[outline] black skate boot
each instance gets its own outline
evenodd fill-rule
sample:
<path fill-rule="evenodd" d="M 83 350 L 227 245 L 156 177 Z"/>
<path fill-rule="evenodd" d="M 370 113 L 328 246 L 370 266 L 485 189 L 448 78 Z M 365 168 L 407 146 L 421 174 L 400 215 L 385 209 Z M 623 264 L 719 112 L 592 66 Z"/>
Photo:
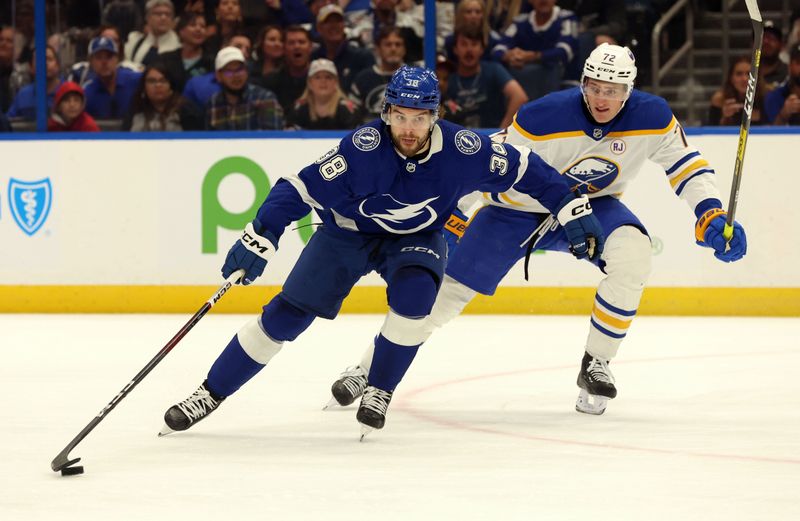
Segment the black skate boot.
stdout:
<path fill-rule="evenodd" d="M 191 396 L 179 403 L 169 408 L 164 415 L 165 425 L 159 435 L 162 436 L 173 432 L 186 430 L 194 424 L 205 418 L 218 407 L 225 397 L 220 396 L 213 394 L 208 390 L 206 380 Z"/>
<path fill-rule="evenodd" d="M 385 423 L 387 410 L 394 391 L 387 391 L 371 386 L 367 386 L 364 392 L 356 417 L 361 426 L 361 440 L 374 429 L 380 429 L 384 427 Z"/>
<path fill-rule="evenodd" d="M 339 379 L 333 383 L 331 390 L 333 397 L 323 409 L 326 409 L 332 406 L 338 405 L 343 407 L 351 405 L 356 399 L 362 395 L 367 385 L 367 373 L 359 366 L 348 367 L 341 375 Z"/>
<path fill-rule="evenodd" d="M 603 414 L 606 408 L 608 400 L 616 397 L 617 390 L 614 384 L 615 380 L 608 365 L 608 361 L 596 358 L 586 352 L 583 358 L 580 372 L 577 379 L 577 384 L 581 390 L 576 405 L 576 410 L 584 413 L 598 415 Z"/>

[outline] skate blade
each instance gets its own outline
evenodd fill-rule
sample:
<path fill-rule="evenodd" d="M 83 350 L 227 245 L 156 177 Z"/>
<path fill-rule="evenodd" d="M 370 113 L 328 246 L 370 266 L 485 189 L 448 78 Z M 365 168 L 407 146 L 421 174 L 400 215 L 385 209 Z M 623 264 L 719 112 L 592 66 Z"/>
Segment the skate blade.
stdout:
<path fill-rule="evenodd" d="M 165 424 L 159 432 L 157 437 L 162 437 L 173 433 L 176 432 Z"/>
<path fill-rule="evenodd" d="M 336 397 L 331 397 L 331 398 L 327 404 L 321 409 L 323 410 L 334 409 L 340 407 L 342 407 L 335 398 Z"/>
<path fill-rule="evenodd" d="M 608 401 L 608 397 L 597 395 L 591 395 L 586 391 L 582 389 L 579 394 L 575 407 L 576 411 L 587 414 L 596 415 L 602 415 L 606 409 Z"/>
<path fill-rule="evenodd" d="M 374 428 L 368 426 L 363 424 L 360 424 L 361 428 L 361 432 L 359 442 L 363 442 L 366 436 L 371 433 L 374 429 Z"/>

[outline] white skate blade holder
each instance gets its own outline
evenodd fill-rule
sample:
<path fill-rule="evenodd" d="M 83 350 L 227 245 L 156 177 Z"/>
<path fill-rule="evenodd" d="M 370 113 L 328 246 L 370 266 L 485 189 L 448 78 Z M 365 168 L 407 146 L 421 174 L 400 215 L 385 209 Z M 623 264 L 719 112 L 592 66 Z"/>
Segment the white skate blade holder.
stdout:
<path fill-rule="evenodd" d="M 328 410 L 333 410 L 337 408 L 342 408 L 342 407 L 334 397 L 331 397 L 331 398 L 327 404 L 322 408 L 323 411 Z"/>
<path fill-rule="evenodd" d="M 605 411 L 609 398 L 601 395 L 591 395 L 585 390 L 581 388 L 575 407 L 576 411 L 583 413 L 595 415 L 602 415 Z"/>
<path fill-rule="evenodd" d="M 158 437 L 162 437 L 173 433 L 176 432 L 173 430 L 165 424 L 162 428 L 160 432 L 158 433 Z"/>
<path fill-rule="evenodd" d="M 374 428 L 368 426 L 360 423 L 361 431 L 359 442 L 363 442 L 366 436 L 371 433 L 374 429 Z"/>

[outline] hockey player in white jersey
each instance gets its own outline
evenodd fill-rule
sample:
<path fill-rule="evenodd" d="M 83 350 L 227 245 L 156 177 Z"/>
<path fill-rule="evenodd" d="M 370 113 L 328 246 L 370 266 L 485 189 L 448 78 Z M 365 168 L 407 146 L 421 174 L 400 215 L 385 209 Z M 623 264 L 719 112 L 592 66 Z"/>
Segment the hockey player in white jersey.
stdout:
<path fill-rule="evenodd" d="M 615 356 L 633 320 L 651 268 L 651 244 L 644 225 L 618 198 L 648 159 L 659 164 L 676 195 L 685 201 L 696 216 L 695 236 L 698 244 L 713 249 L 715 257 L 725 262 L 738 261 L 746 252 L 746 233 L 740 224 L 735 222 L 733 238 L 727 243 L 722 234 L 725 218 L 712 167 L 688 141 L 664 99 L 633 89 L 637 70 L 632 52 L 624 47 L 602 43 L 586 60 L 580 87 L 551 94 L 521 107 L 510 127 L 494 136 L 498 141 L 529 147 L 563 174 L 575 189 L 587 195 L 608 239 L 603 255 L 594 262 L 605 275 L 597 289 L 577 383 L 580 389 L 576 410 L 601 415 L 617 391 L 609 363 Z M 445 279 L 427 324 L 430 331 L 456 317 L 477 293 L 491 295 L 510 268 L 533 249 L 565 251 L 564 233 L 540 202 L 514 190 L 483 193 L 486 205 L 475 214 L 448 260 Z M 332 404 L 349 405 L 366 385 L 372 352 L 369 348 L 358 365 L 346 370 L 332 386 Z"/>
<path fill-rule="evenodd" d="M 248 284 L 260 276 L 277 247 L 285 227 L 314 209 L 322 222 L 305 247 L 279 293 L 264 308 L 262 314 L 243 326 L 214 362 L 204 382 L 191 396 L 166 410 L 164 433 L 187 429 L 216 410 L 219 404 L 264 368 L 285 343 L 298 337 L 318 317 L 334 319 L 354 284 L 368 272 L 377 271 L 387 283 L 388 314 L 374 341 L 376 354 L 356 417 L 365 432 L 383 427 L 392 394 L 429 332 L 423 327 L 444 276 L 447 249 L 442 229 L 461 197 L 476 190 L 505 192 L 512 187 L 541 201 L 565 226 L 574 255 L 596 259 L 602 252 L 604 238 L 587 198 L 575 194 L 561 175 L 527 148 L 490 142 L 489 138 L 437 118 L 441 97 L 435 73 L 417 67 L 402 67 L 395 73 L 386 89 L 382 118 L 349 133 L 336 147 L 298 173 L 278 180 L 242 236 L 229 251 L 222 272 L 226 278 L 239 269 L 246 269 L 242 282 Z"/>

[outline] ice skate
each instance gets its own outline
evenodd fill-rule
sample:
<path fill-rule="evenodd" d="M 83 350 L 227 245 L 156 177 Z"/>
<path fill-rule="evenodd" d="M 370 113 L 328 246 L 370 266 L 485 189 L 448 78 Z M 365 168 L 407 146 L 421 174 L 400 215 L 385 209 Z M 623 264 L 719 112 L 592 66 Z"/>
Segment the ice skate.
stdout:
<path fill-rule="evenodd" d="M 351 405 L 356 399 L 362 395 L 367 385 L 367 373 L 358 365 L 346 369 L 337 381 L 332 384 L 331 391 L 333 396 L 323 409 L 324 410 L 334 406 L 339 406 L 343 407 Z"/>
<path fill-rule="evenodd" d="M 608 361 L 592 357 L 587 351 L 582 361 L 581 370 L 577 379 L 577 385 L 581 388 L 575 407 L 578 412 L 596 415 L 600 415 L 604 413 L 609 399 L 613 399 L 617 394 L 617 390 L 614 384 L 614 378 L 609 368 Z"/>
<path fill-rule="evenodd" d="M 385 424 L 387 410 L 392 397 L 393 392 L 380 389 L 373 386 L 367 386 L 364 392 L 356 417 L 361 426 L 361 435 L 360 439 L 362 442 L 366 435 L 376 429 L 382 429 Z"/>
<path fill-rule="evenodd" d="M 225 398 L 214 395 L 208 390 L 206 380 L 191 396 L 179 403 L 169 408 L 164 415 L 165 425 L 159 433 L 159 437 L 178 431 L 186 430 L 199 421 L 203 419 L 216 409 Z"/>

